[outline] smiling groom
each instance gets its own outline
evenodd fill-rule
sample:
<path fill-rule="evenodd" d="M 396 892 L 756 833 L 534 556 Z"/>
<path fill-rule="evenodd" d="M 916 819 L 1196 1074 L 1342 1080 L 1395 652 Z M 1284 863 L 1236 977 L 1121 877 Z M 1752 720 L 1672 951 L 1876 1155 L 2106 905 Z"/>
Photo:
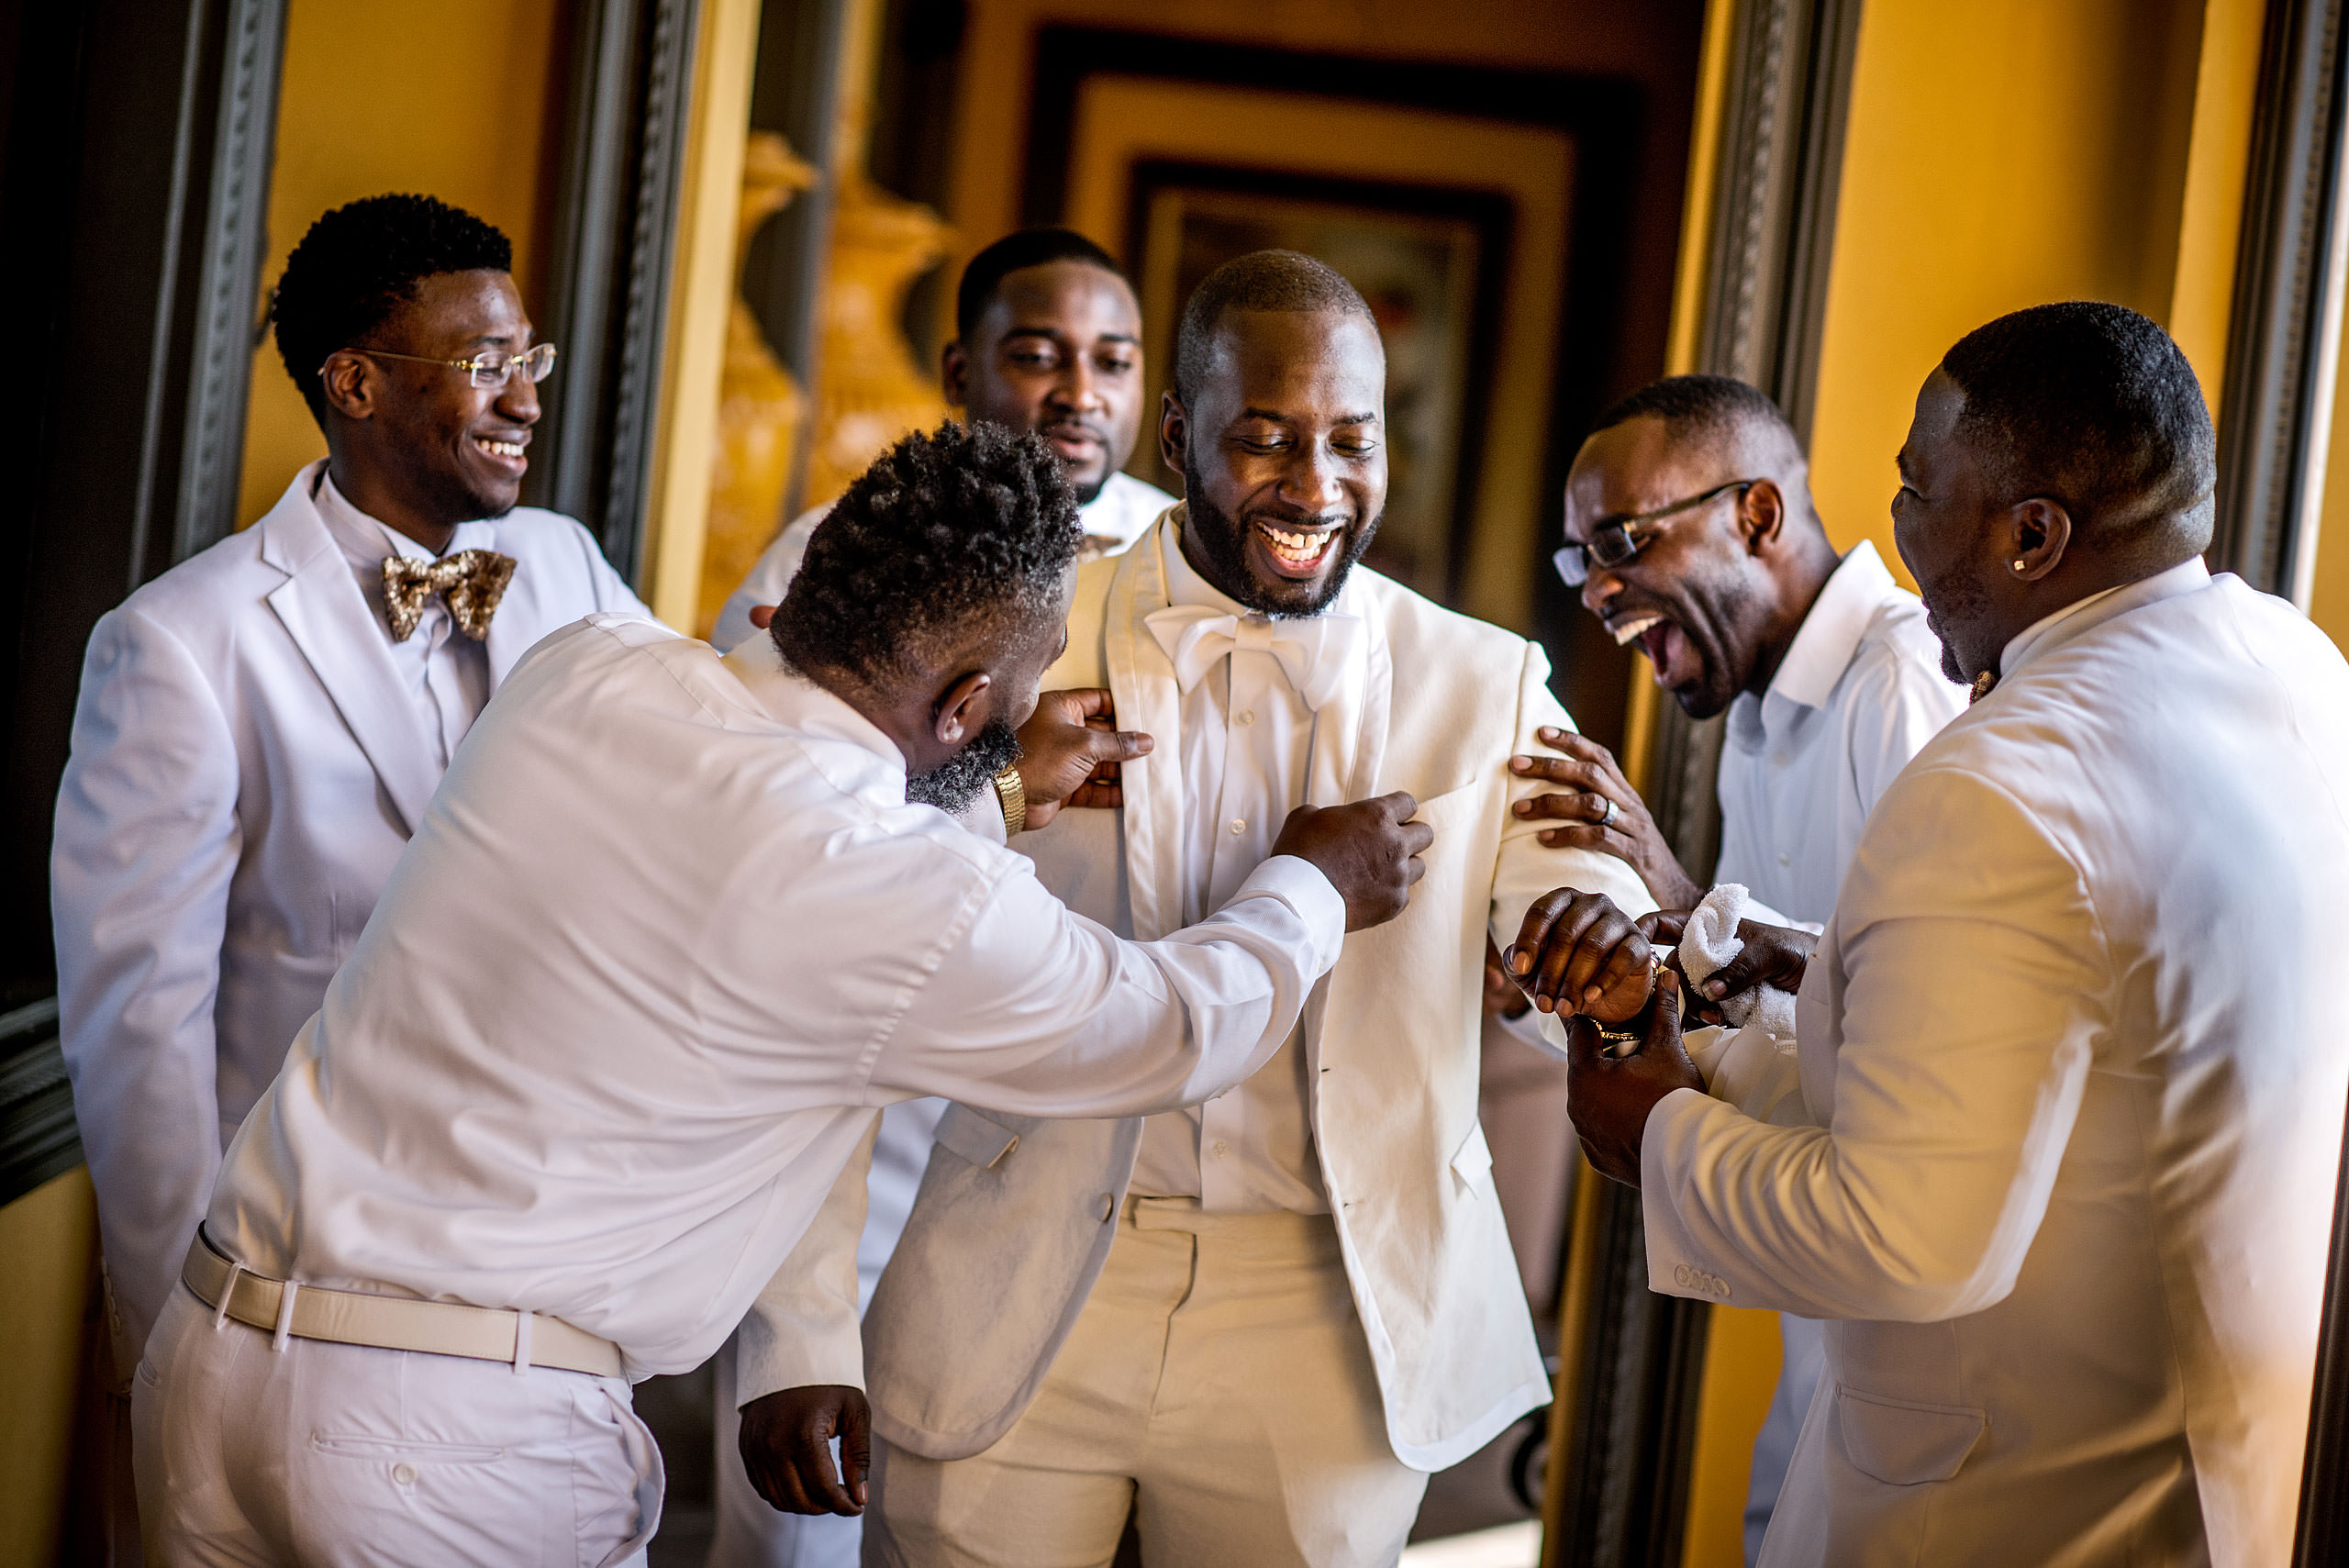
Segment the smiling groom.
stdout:
<path fill-rule="evenodd" d="M 1431 1471 L 1458 1462 L 1550 1396 L 1476 1118 L 1486 933 L 1511 941 L 1534 897 L 1586 875 L 1644 909 L 1642 884 L 1619 859 L 1547 848 L 1510 805 L 1543 785 L 1508 770 L 1542 726 L 1568 728 L 1537 645 L 1449 611 L 1356 564 L 1375 531 L 1386 496 L 1384 348 L 1367 306 L 1342 276 L 1301 254 L 1264 250 L 1212 272 L 1186 306 L 1160 440 L 1186 493 L 1123 555 L 1081 567 L 1065 652 L 1047 684 L 1108 688 L 1119 725 L 1156 738 L 1148 759 L 1124 764 L 1120 808 L 1066 811 L 1011 840 L 1056 895 L 1120 934 L 1173 931 L 1249 874 L 1293 807 L 1405 790 L 1433 833 L 1419 895 L 1397 921 L 1356 936 L 1269 1064 L 1203 1107 L 1142 1118 L 1061 1122 L 950 1108 L 904 1237 L 863 1320 L 877 1462 L 866 1562 L 926 1565 L 1108 1562 L 1132 1512 L 1146 1562 L 1369 1564 L 1396 1561 Z M 855 1320 L 820 1289 L 825 1272 L 796 1257 L 760 1302 L 764 1356 L 744 1353 L 739 1392 L 789 1403 L 798 1387 L 861 1381 Z M 855 1232 L 845 1214 L 801 1244 L 807 1254 Z"/>
<path fill-rule="evenodd" d="M 303 468 L 263 518 L 145 584 L 98 623 L 89 644 L 54 829 L 52 887 L 63 1041 L 96 1197 L 123 1381 L 179 1274 L 228 1139 L 271 1081 L 362 929 L 461 740 L 520 654 L 551 631 L 598 610 L 649 615 L 575 520 L 517 504 L 551 346 L 537 345 L 510 272 L 511 244 L 488 223 L 425 195 L 359 200 L 319 217 L 289 258 L 272 306 L 278 349 L 324 435 L 329 455 Z"/>

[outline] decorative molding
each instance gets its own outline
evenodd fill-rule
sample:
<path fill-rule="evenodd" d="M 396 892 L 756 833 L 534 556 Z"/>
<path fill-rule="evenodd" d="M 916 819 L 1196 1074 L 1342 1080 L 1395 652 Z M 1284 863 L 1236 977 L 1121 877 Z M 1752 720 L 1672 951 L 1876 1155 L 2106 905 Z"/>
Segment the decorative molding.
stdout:
<path fill-rule="evenodd" d="M 581 519 L 597 538 L 612 565 L 633 582 L 640 573 L 685 147 L 697 0 L 583 0 L 575 14 L 549 310 L 562 353 L 541 395 L 544 406 L 529 499 Z"/>
<path fill-rule="evenodd" d="M 2340 191 L 2344 100 L 2343 0 L 2271 0 L 2267 8 L 2218 432 L 2219 474 L 2211 567 L 2238 573 L 2256 588 L 2305 599 L 2323 474 L 2341 318 L 2343 217 Z"/>

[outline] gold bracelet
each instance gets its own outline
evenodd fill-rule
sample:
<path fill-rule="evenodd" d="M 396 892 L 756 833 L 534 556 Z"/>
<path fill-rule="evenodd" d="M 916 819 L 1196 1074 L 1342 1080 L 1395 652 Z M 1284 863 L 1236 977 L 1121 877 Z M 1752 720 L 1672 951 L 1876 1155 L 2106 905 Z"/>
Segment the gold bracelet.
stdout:
<path fill-rule="evenodd" d="M 1015 765 L 1004 769 L 995 776 L 993 782 L 1002 812 L 1008 837 L 1014 836 L 1026 829 L 1027 804 L 1024 782 Z"/>

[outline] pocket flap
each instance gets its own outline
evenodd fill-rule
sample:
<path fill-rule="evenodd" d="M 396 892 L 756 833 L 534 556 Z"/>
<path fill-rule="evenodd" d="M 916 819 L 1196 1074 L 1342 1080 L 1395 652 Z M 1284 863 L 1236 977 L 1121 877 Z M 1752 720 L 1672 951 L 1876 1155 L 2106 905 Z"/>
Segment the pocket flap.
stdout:
<path fill-rule="evenodd" d="M 991 1169 L 1012 1151 L 1019 1141 L 1019 1135 L 958 1103 L 951 1106 L 939 1123 L 935 1137 L 937 1142 L 973 1165 L 982 1169 Z"/>
<path fill-rule="evenodd" d="M 1487 1140 L 1479 1122 L 1472 1125 L 1469 1134 L 1450 1162 L 1452 1172 L 1470 1192 L 1480 1191 L 1489 1186 L 1493 1160 Z"/>
<path fill-rule="evenodd" d="M 1855 1467 L 1879 1481 L 1902 1485 L 1948 1480 L 1955 1476 L 1987 1428 L 1987 1414 L 1976 1408 L 1919 1404 L 1861 1393 L 1839 1384 L 1837 1389 L 1841 1432 L 1845 1449 Z"/>

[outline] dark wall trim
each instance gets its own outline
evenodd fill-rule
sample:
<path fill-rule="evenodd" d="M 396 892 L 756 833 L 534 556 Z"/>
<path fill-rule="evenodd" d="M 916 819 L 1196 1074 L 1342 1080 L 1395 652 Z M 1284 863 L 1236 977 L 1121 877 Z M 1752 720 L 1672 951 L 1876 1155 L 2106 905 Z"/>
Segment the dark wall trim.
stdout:
<path fill-rule="evenodd" d="M 57 1002 L 53 997 L 0 1015 L 0 1207 L 83 1162 L 71 1087 L 59 1039 Z"/>
<path fill-rule="evenodd" d="M 2340 186 L 2344 83 L 2343 0 L 2272 0 L 2267 8 L 2218 434 L 2220 462 L 2215 534 L 2207 557 L 2213 570 L 2232 570 L 2264 591 L 2292 594 L 2312 445 L 2328 438 L 2313 426 L 2330 346 L 2323 341 Z"/>
<path fill-rule="evenodd" d="M 552 339 L 562 347 L 556 371 L 540 393 L 545 405 L 527 498 L 579 518 L 596 534 L 612 564 L 633 582 L 640 574 L 649 488 L 698 7 L 697 0 L 581 0 L 575 13 L 549 293 Z"/>

